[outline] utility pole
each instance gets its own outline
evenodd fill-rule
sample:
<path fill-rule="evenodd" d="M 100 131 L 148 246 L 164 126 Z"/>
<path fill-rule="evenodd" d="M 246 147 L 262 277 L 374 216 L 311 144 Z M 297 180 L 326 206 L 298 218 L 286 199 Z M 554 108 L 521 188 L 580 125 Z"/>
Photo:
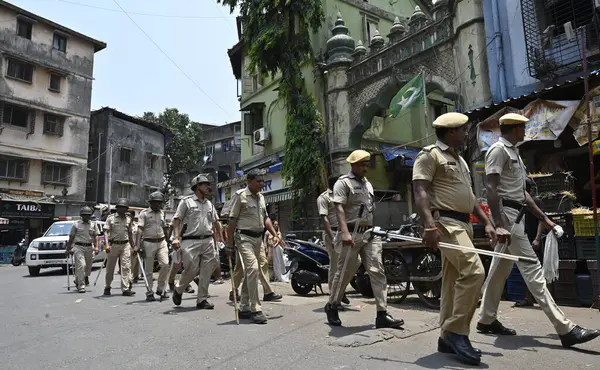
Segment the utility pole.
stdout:
<path fill-rule="evenodd" d="M 113 152 L 113 143 L 109 141 L 109 163 L 108 180 L 109 184 L 108 191 L 108 199 L 107 204 L 108 202 L 108 213 L 110 214 L 111 209 L 111 205 L 112 185 L 112 172 Z"/>

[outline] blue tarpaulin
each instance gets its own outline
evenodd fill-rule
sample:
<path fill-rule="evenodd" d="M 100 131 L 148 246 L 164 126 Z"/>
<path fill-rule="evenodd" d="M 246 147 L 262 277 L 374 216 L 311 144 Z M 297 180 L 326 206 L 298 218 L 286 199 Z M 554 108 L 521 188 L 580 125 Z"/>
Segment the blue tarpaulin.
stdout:
<path fill-rule="evenodd" d="M 404 164 L 411 167 L 414 165 L 414 160 L 420 151 L 420 149 L 404 148 L 400 148 L 392 146 L 385 145 L 381 145 L 381 149 L 383 152 L 384 157 L 386 161 L 390 161 L 396 158 L 403 156 L 405 161 Z"/>

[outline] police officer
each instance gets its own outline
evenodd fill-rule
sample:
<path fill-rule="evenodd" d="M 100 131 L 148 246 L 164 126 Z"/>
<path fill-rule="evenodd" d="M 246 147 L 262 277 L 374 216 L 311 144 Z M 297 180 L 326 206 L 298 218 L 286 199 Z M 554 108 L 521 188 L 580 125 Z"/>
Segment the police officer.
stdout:
<path fill-rule="evenodd" d="M 126 213 L 129 207 L 127 199 L 123 198 L 118 200 L 115 213 L 108 216 L 104 229 L 106 243 L 105 248 L 107 255 L 106 274 L 105 281 L 104 296 L 111 296 L 111 284 L 113 280 L 115 266 L 118 260 L 120 260 L 121 269 L 120 270 L 122 296 L 132 296 L 136 294 L 131 289 L 131 258 L 133 241 L 132 228 L 133 219 Z"/>
<path fill-rule="evenodd" d="M 505 233 L 507 229 L 512 231 L 507 238 L 502 238 L 495 251 L 536 259 L 536 255 L 524 230 L 523 220 L 515 225 L 516 218 L 524 204 L 540 221 L 548 229 L 553 229 L 556 225 L 539 209 L 526 189 L 527 171 L 515 145 L 525 139 L 525 126 L 529 118 L 510 112 L 499 119 L 501 135 L 500 139 L 490 147 L 486 154 L 486 181 L 488 205 L 498 234 Z M 599 336 L 600 331 L 585 329 L 570 321 L 556 304 L 547 287 L 540 262 L 535 264 L 516 263 L 528 288 L 553 325 L 564 348 L 587 342 Z M 497 319 L 497 311 L 505 282 L 513 266 L 514 262 L 494 257 L 484 287 L 484 293 L 480 318 L 477 328 L 480 332 L 504 335 L 515 335 L 517 331 L 504 327 Z"/>
<path fill-rule="evenodd" d="M 212 193 L 210 181 L 206 175 L 200 174 L 193 179 L 191 189 L 195 194 L 187 197 L 181 201 L 173 218 L 173 227 L 174 237 L 172 245 L 175 250 L 181 248 L 184 271 L 173 293 L 173 303 L 178 306 L 181 304 L 183 292 L 194 278 L 199 275 L 198 291 L 196 309 L 213 309 L 214 305 L 208 301 L 208 290 L 211 276 L 214 270 L 215 248 L 215 237 L 219 242 L 221 239 L 220 230 L 217 223 L 219 216 L 211 201 L 206 198 Z M 185 230 L 182 230 L 182 225 L 185 225 Z"/>
<path fill-rule="evenodd" d="M 168 259 L 168 249 L 165 237 L 169 233 L 162 206 L 165 198 L 159 190 L 151 194 L 149 199 L 150 207 L 141 211 L 139 216 L 138 231 L 135 252 L 141 251 L 143 246 L 143 254 L 145 257 L 145 270 L 150 290 L 153 288 L 153 270 L 155 257 L 160 265 L 156 294 L 163 298 L 168 298 L 166 287 L 169 266 Z M 151 291 L 147 292 L 146 301 L 155 301 L 154 293 Z"/>
<path fill-rule="evenodd" d="M 229 257 L 233 252 L 234 237 L 238 256 L 242 261 L 244 269 L 244 278 L 241 295 L 239 317 L 244 318 L 250 318 L 254 323 L 263 324 L 267 322 L 267 318 L 263 315 L 259 299 L 258 282 L 260 271 L 260 264 L 266 261 L 266 255 L 264 251 L 263 238 L 265 229 L 269 231 L 274 238 L 274 245 L 281 243 L 267 213 L 266 205 L 264 197 L 260 192 L 264 185 L 264 178 L 258 170 L 250 170 L 247 175 L 247 187 L 239 190 L 233 195 L 229 216 L 229 220 L 226 251 Z"/>
<path fill-rule="evenodd" d="M 74 223 L 69 235 L 69 239 L 66 248 L 66 252 L 73 255 L 75 275 L 75 284 L 79 293 L 85 293 L 85 287 L 90 284 L 86 275 L 93 262 L 93 255 L 99 253 L 97 242 L 98 234 L 96 224 L 90 220 L 93 210 L 87 206 L 83 206 L 80 211 L 81 220 Z"/>
<path fill-rule="evenodd" d="M 323 239 L 328 252 L 330 262 L 329 263 L 328 286 L 331 294 L 333 294 L 332 288 L 333 284 L 333 280 L 337 270 L 338 256 L 334 247 L 334 242 L 335 236 L 338 231 L 338 225 L 337 216 L 335 210 L 335 206 L 333 202 L 333 188 L 338 178 L 332 175 L 328 180 L 328 189 L 321 193 L 317 199 L 318 212 L 322 220 L 324 230 L 323 235 Z M 340 301 L 346 304 L 350 303 L 345 293 Z M 349 271 L 355 271 L 358 267 L 359 263 L 357 259 L 357 264 L 353 270 L 353 266 L 349 266 Z M 343 306 L 339 305 L 338 309 L 343 309 Z"/>
<path fill-rule="evenodd" d="M 259 273 L 258 277 L 263 288 L 263 301 L 278 301 L 282 299 L 281 295 L 274 292 L 270 284 L 268 271 L 269 267 L 264 244 L 258 257 L 259 269 Z M 234 266 L 234 270 L 232 274 L 233 284 L 236 288 L 236 295 L 239 296 L 238 289 L 242 283 L 244 278 L 244 271 L 242 265 L 238 260 Z M 233 293 L 231 290 L 229 296 L 230 301 L 233 301 Z"/>
<path fill-rule="evenodd" d="M 132 282 L 137 283 L 139 279 L 140 271 L 139 261 L 135 256 L 132 249 L 131 268 Z M 136 245 L 135 243 L 137 239 L 138 227 L 138 217 L 136 216 L 135 211 L 130 211 L 129 213 L 133 221 L 131 226 L 132 232 L 133 241 L 132 248 Z"/>
<path fill-rule="evenodd" d="M 424 225 L 423 241 L 429 248 L 438 249 L 439 241 L 474 248 L 472 241 L 473 229 L 470 223 L 470 215 L 474 214 L 485 226 L 485 230 L 490 239 L 496 239 L 494 228 L 477 201 L 472 189 L 469 166 L 459 154 L 457 150 L 463 146 L 466 140 L 468 116 L 454 112 L 441 115 L 433 123 L 438 140 L 435 144 L 425 147 L 416 158 L 413 169 L 413 186 L 416 206 Z M 470 326 L 478 301 L 485 275 L 485 270 L 477 253 L 442 248 L 442 285 L 440 315 L 441 336 L 438 340 L 438 351 L 457 354 L 467 363 L 475 365 L 480 363 L 481 351 L 472 347 L 469 337 Z"/>
<path fill-rule="evenodd" d="M 333 280 L 329 300 L 325 307 L 329 325 L 338 326 L 342 324 L 338 314 L 338 306 L 341 301 L 345 288 L 352 279 L 359 253 L 368 272 L 376 301 L 377 311 L 376 328 L 399 328 L 404 324 L 404 320 L 396 320 L 386 311 L 387 303 L 387 283 L 382 260 L 382 243 L 380 237 L 374 237 L 367 242 L 363 241 L 362 236 L 367 229 L 373 227 L 374 192 L 371 183 L 365 178 L 370 164 L 370 153 L 363 150 L 354 150 L 347 159 L 351 166 L 351 171 L 340 177 L 334 185 L 333 196 L 339 227 L 339 233 L 336 240 L 336 250 L 338 254 L 338 262 L 336 274 Z M 360 208 L 364 208 L 363 215 L 359 216 Z M 352 233 L 356 230 L 356 234 Z"/>

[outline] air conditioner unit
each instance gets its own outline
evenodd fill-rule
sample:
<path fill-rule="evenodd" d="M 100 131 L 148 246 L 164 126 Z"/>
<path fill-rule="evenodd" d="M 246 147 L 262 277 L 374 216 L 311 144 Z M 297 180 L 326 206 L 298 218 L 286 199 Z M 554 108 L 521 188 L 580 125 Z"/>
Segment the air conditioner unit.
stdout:
<path fill-rule="evenodd" d="M 264 145 L 265 142 L 269 140 L 268 133 L 264 128 L 260 128 L 260 129 L 254 131 L 253 135 L 253 139 L 254 145 Z"/>

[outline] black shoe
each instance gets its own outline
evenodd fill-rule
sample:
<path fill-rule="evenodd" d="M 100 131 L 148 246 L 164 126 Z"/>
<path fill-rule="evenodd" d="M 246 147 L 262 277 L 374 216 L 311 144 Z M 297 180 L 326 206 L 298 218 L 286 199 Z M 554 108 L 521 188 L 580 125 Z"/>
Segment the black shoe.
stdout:
<path fill-rule="evenodd" d="M 453 354 L 454 352 L 452 348 L 440 337 L 438 339 L 438 352 L 445 353 L 449 353 Z M 467 336 L 466 340 L 476 354 L 481 355 L 481 350 L 477 348 L 472 347 L 472 346 L 468 337 Z"/>
<path fill-rule="evenodd" d="M 189 285 L 188 285 L 185 290 L 185 293 L 191 294 L 195 293 L 195 290 Z"/>
<path fill-rule="evenodd" d="M 273 292 L 270 293 L 265 295 L 264 294 L 263 301 L 278 301 L 282 299 L 282 296 Z"/>
<path fill-rule="evenodd" d="M 124 296 L 134 296 L 136 293 L 130 289 L 123 291 L 122 294 Z"/>
<path fill-rule="evenodd" d="M 378 311 L 377 313 L 376 324 L 376 328 L 392 328 L 397 329 L 401 328 L 404 324 L 404 320 L 400 319 L 395 319 L 385 311 Z"/>
<path fill-rule="evenodd" d="M 513 306 L 514 307 L 518 307 L 516 308 L 523 307 L 533 307 L 534 305 L 534 303 L 526 299 L 523 300 L 518 302 L 515 302 Z"/>
<path fill-rule="evenodd" d="M 467 336 L 455 334 L 456 333 L 446 332 L 442 340 L 446 345 L 466 363 L 472 365 L 479 365 L 481 361 L 480 355 L 475 352 L 472 348 L 467 341 Z"/>
<path fill-rule="evenodd" d="M 345 304 L 350 304 L 350 302 L 346 295 L 345 293 L 341 301 L 341 302 Z"/>
<path fill-rule="evenodd" d="M 592 340 L 600 336 L 600 330 L 585 329 L 577 325 L 567 334 L 559 336 L 563 347 L 568 348 L 572 346 L 577 344 L 581 344 Z"/>
<path fill-rule="evenodd" d="M 157 299 L 155 298 L 153 293 L 150 292 L 146 294 L 146 301 L 151 302 L 155 301 Z"/>
<path fill-rule="evenodd" d="M 251 319 L 253 323 L 258 324 L 265 324 L 267 323 L 267 319 L 265 315 L 261 312 L 263 311 L 259 311 L 257 312 L 253 312 L 251 315 Z"/>
<path fill-rule="evenodd" d="M 111 294 L 111 288 L 109 287 L 110 288 L 105 288 L 103 294 L 105 296 L 110 296 Z"/>
<path fill-rule="evenodd" d="M 168 286 L 169 284 L 169 288 L 170 292 L 174 292 L 175 290 L 175 283 L 169 283 Z"/>
<path fill-rule="evenodd" d="M 206 300 L 203 301 L 196 304 L 196 306 L 197 309 L 207 309 L 211 310 L 214 309 L 214 304 L 211 303 Z"/>
<path fill-rule="evenodd" d="M 343 324 L 342 323 L 339 317 L 338 311 L 336 307 L 331 306 L 331 304 L 327 303 L 324 309 L 327 317 L 328 323 L 332 326 L 340 326 Z"/>
<path fill-rule="evenodd" d="M 248 310 L 249 311 L 238 311 L 238 317 L 241 319 L 248 319 L 252 318 L 252 312 Z"/>
<path fill-rule="evenodd" d="M 229 296 L 229 300 L 233 302 L 234 300 L 233 291 L 230 291 Z M 236 290 L 236 297 L 239 302 L 239 298 L 240 298 L 238 290 Z"/>
<path fill-rule="evenodd" d="M 507 335 L 516 335 L 516 331 L 513 329 L 507 328 L 501 324 L 498 320 L 496 320 L 490 324 L 486 324 L 478 323 L 476 327 L 478 331 L 484 334 Z"/>
<path fill-rule="evenodd" d="M 89 280 L 88 276 L 87 278 L 86 276 L 84 280 L 86 286 L 89 286 L 90 285 Z"/>
<path fill-rule="evenodd" d="M 341 304 L 337 304 L 336 309 L 339 311 L 345 311 L 345 309 L 343 305 Z"/>
<path fill-rule="evenodd" d="M 166 291 L 162 292 L 161 292 L 157 290 L 156 292 L 156 296 L 157 295 L 162 299 L 168 299 L 169 297 L 169 296 Z"/>
<path fill-rule="evenodd" d="M 182 300 L 182 294 L 178 293 L 177 290 L 173 290 L 172 296 L 172 300 L 175 305 L 178 306 L 181 304 Z"/>

